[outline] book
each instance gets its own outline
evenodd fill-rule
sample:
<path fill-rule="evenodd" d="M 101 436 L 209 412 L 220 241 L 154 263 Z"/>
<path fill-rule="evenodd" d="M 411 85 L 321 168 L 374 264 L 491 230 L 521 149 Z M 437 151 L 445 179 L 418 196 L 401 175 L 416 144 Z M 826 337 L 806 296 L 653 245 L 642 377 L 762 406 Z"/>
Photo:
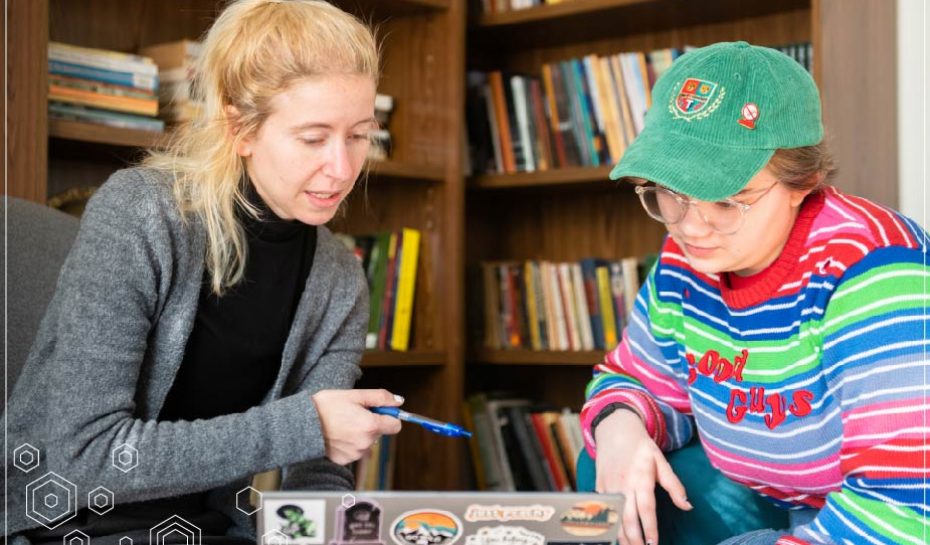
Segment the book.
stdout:
<path fill-rule="evenodd" d="M 160 71 L 181 67 L 187 67 L 195 65 L 202 52 L 202 42 L 184 39 L 175 41 L 156 44 L 141 48 L 140 53 L 149 58 L 157 65 Z"/>
<path fill-rule="evenodd" d="M 397 275 L 397 290 L 394 313 L 394 320 L 390 345 L 391 349 L 398 351 L 408 351 L 411 332 L 411 327 L 421 233 L 417 229 L 403 228 L 398 236 L 402 239 L 401 246 L 402 250 Z"/>
<path fill-rule="evenodd" d="M 375 235 L 375 241 L 372 248 L 366 275 L 368 280 L 370 293 L 370 308 L 369 321 L 366 338 L 366 349 L 378 349 L 378 340 L 383 309 L 389 250 L 391 239 L 391 233 L 384 232 Z"/>
<path fill-rule="evenodd" d="M 98 92 L 93 90 L 83 89 L 71 86 L 66 86 L 50 83 L 48 95 L 48 99 L 55 101 L 135 114 L 153 116 L 158 114 L 158 101 L 154 98 L 141 98 L 130 96 L 122 96 Z"/>
<path fill-rule="evenodd" d="M 48 42 L 48 61 L 55 61 L 110 71 L 130 73 L 157 77 L 158 68 L 150 57 L 96 48 L 89 48 L 57 42 Z"/>
<path fill-rule="evenodd" d="M 50 119 L 56 119 L 86 122 L 117 128 L 140 130 L 160 133 L 164 131 L 165 126 L 163 120 L 129 114 L 83 107 L 54 101 L 49 101 L 48 106 L 48 114 Z"/>
<path fill-rule="evenodd" d="M 50 74 L 54 74 L 86 79 L 108 83 L 133 87 L 146 90 L 158 90 L 158 76 L 133 72 L 113 70 L 50 59 L 48 62 Z"/>

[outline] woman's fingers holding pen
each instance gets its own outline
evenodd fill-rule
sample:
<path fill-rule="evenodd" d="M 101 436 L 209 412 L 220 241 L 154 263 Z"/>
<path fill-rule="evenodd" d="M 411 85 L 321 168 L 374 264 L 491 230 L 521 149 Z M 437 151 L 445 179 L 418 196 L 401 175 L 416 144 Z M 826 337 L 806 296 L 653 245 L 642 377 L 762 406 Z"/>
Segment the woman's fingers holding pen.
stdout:
<path fill-rule="evenodd" d="M 346 464 L 358 460 L 382 434 L 395 434 L 400 431 L 401 423 L 397 418 L 372 413 L 368 408 L 378 406 L 399 406 L 404 399 L 385 390 L 324 390 L 312 395 L 318 413 L 324 438 L 327 458 L 338 464 Z"/>

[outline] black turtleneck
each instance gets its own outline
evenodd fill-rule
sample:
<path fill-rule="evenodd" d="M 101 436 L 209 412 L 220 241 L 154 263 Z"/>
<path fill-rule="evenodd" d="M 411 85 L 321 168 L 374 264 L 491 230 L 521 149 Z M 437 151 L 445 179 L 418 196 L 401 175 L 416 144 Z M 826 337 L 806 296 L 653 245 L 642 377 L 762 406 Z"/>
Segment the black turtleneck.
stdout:
<path fill-rule="evenodd" d="M 160 420 L 194 420 L 241 412 L 260 404 L 274 383 L 280 369 L 282 352 L 301 296 L 311 268 L 316 244 L 317 229 L 295 220 L 286 221 L 279 218 L 270 210 L 250 184 L 247 199 L 262 212 L 258 221 L 240 209 L 239 219 L 246 233 L 248 247 L 244 279 L 218 298 L 212 291 L 205 271 L 197 313 L 181 367 L 160 413 Z"/>

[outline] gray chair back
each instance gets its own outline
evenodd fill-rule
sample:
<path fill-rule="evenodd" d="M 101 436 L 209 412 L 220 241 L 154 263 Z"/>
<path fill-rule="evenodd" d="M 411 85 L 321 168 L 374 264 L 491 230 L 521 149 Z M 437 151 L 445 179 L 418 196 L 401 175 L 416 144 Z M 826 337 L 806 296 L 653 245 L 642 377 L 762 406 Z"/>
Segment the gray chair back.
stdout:
<path fill-rule="evenodd" d="M 0 236 L 6 234 L 6 301 L 3 301 L 4 293 L 0 290 L 0 306 L 6 302 L 7 335 L 6 352 L 8 389 L 10 393 L 26 360 L 49 302 L 54 294 L 61 267 L 72 245 L 77 233 L 79 222 L 77 218 L 46 206 L 12 197 L 6 197 L 6 206 L 0 209 Z M 0 311 L 0 323 L 5 318 Z M 0 354 L 4 346 L 0 344 Z"/>

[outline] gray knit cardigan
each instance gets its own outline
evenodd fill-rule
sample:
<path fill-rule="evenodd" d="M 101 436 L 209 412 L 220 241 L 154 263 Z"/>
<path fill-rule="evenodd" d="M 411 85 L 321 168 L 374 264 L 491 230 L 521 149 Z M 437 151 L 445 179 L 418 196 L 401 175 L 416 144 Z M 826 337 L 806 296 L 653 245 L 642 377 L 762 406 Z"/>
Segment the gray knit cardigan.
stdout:
<path fill-rule="evenodd" d="M 6 463 L 8 506 L 7 535 L 40 525 L 26 514 L 26 487 L 51 472 L 75 485 L 77 508 L 85 507 L 89 492 L 101 485 L 113 492 L 117 504 L 209 490 L 209 504 L 229 516 L 235 523 L 229 534 L 255 537 L 250 519 L 236 509 L 235 495 L 255 472 L 284 467 L 283 488 L 343 489 L 352 487 L 350 472 L 324 458 L 325 449 L 318 415 L 310 394 L 323 389 L 351 388 L 359 377 L 368 309 L 366 281 L 358 261 L 326 228 L 320 227 L 314 261 L 283 351 L 280 373 L 262 404 L 245 412 L 196 421 L 160 422 L 156 419 L 180 366 L 197 309 L 204 269 L 206 230 L 194 219 L 183 221 L 173 201 L 170 176 L 148 168 L 117 171 L 97 192 L 87 206 L 76 241 L 62 269 L 55 294 L 44 317 L 30 355 L 6 407 L 9 436 Z M 26 472 L 12 465 L 13 449 L 27 443 L 39 449 L 41 466 Z M 127 444 L 138 452 L 138 465 L 126 473 L 114 466 L 113 450 Z"/>

